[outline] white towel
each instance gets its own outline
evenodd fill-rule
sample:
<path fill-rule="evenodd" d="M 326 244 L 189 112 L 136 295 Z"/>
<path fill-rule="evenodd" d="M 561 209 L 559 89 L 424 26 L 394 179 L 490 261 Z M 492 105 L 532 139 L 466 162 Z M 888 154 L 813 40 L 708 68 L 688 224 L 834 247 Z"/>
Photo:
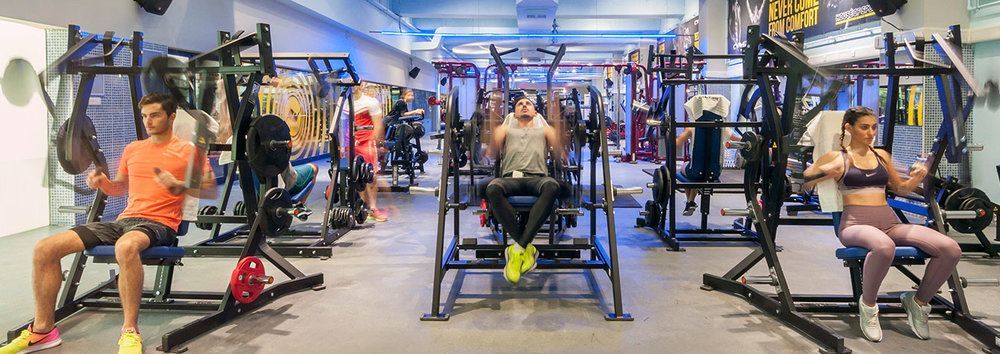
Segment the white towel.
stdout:
<path fill-rule="evenodd" d="M 800 140 L 798 145 L 809 146 L 814 146 L 813 157 L 814 161 L 831 151 L 841 151 L 840 140 L 844 111 L 822 111 L 819 115 L 810 121 L 804 134 Z M 819 197 L 821 210 L 825 212 L 838 212 L 843 210 L 843 199 L 837 185 L 837 180 L 829 179 L 818 183 L 815 188 Z M 844 137 L 844 146 L 850 144 L 850 134 Z"/>
<path fill-rule="evenodd" d="M 707 94 L 702 95 L 697 95 L 688 100 L 684 105 L 687 113 L 692 120 L 696 120 L 701 117 L 704 111 L 708 111 L 716 114 L 724 118 L 729 117 L 730 107 L 730 102 L 724 95 Z"/>

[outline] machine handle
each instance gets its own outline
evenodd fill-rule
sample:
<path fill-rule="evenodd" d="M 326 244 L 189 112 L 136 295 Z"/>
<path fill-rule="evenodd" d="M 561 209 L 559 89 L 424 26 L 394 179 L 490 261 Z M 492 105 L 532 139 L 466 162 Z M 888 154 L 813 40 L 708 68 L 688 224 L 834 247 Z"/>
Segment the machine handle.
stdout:
<path fill-rule="evenodd" d="M 409 189 L 409 193 L 412 194 L 423 195 L 427 195 L 438 196 L 439 188 L 436 187 L 432 188 L 428 187 L 424 187 L 410 186 Z"/>

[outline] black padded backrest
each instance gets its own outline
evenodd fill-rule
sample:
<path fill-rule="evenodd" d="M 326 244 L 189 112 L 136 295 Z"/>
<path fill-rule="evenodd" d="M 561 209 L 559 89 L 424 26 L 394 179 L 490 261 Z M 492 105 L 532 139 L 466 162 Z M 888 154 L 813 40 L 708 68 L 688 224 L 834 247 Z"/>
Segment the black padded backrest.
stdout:
<path fill-rule="evenodd" d="M 696 127 L 694 130 L 694 143 L 691 152 L 691 160 L 684 175 L 691 180 L 706 181 L 717 181 L 721 171 L 721 151 L 722 127 Z M 696 118 L 698 122 L 718 121 L 722 121 L 722 117 L 714 113 L 708 111 L 704 111 L 701 117 Z"/>

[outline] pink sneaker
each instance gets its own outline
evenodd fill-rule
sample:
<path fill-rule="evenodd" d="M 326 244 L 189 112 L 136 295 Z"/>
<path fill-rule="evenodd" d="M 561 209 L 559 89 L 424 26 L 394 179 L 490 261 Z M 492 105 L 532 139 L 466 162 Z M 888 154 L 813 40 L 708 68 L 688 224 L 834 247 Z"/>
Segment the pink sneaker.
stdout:
<path fill-rule="evenodd" d="M 376 221 L 383 222 L 388 221 L 388 217 L 387 213 L 383 210 L 379 209 L 374 209 L 371 214 L 371 215 Z"/>
<path fill-rule="evenodd" d="M 0 354 L 22 354 L 35 352 L 51 348 L 58 346 L 62 343 L 59 330 L 55 327 L 47 333 L 36 333 L 32 332 L 32 325 L 26 330 L 22 331 L 19 337 L 16 338 L 6 345 L 0 348 Z"/>

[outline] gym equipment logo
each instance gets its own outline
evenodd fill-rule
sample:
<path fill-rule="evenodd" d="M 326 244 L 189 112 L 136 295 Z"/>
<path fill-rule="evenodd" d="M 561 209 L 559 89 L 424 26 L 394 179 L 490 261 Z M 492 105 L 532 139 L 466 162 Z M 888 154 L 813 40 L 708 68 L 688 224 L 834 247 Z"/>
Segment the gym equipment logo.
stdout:
<path fill-rule="evenodd" d="M 844 25 L 846 26 L 853 22 L 873 16 L 876 16 L 870 5 L 866 4 L 859 7 L 854 7 L 844 11 L 836 13 L 834 17 L 836 26 Z"/>

